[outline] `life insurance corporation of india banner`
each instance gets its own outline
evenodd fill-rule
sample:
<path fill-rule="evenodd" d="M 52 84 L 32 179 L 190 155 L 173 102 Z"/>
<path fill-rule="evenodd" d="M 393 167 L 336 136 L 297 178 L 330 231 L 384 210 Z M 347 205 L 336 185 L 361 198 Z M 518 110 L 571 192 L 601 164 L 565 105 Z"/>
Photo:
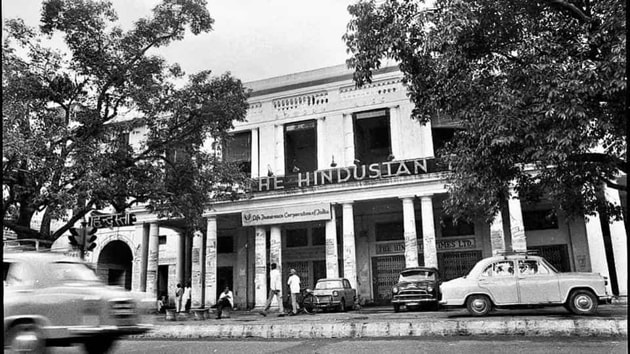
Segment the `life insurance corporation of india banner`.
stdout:
<path fill-rule="evenodd" d="M 265 209 L 260 209 L 242 212 L 242 226 L 254 226 L 301 222 L 327 220 L 331 220 L 331 205 L 327 203 L 322 203 L 318 204 L 313 204 L 289 206 Z"/>

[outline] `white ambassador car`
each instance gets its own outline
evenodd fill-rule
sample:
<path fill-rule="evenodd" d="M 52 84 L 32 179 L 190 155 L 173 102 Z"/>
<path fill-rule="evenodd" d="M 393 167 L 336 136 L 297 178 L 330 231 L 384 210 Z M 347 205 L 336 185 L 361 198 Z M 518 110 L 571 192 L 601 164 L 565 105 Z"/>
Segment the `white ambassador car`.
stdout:
<path fill-rule="evenodd" d="M 143 299 L 118 287 L 107 286 L 101 283 L 92 269 L 86 264 L 78 259 L 52 253 L 38 252 L 9 252 L 5 249 L 3 258 L 4 291 L 3 298 L 4 320 L 4 347 L 12 352 L 26 352 L 41 353 L 46 351 L 46 346 L 66 346 L 74 344 L 82 344 L 88 353 L 106 353 L 116 340 L 125 335 L 145 333 L 152 326 L 140 324 L 140 305 Z"/>
<path fill-rule="evenodd" d="M 597 273 L 560 273 L 542 257 L 524 254 L 508 254 L 482 259 L 474 266 L 468 275 L 442 283 L 440 287 L 441 293 L 441 305 L 447 307 L 466 307 L 470 314 L 474 316 L 485 316 L 494 308 L 507 308 L 541 306 L 553 306 L 562 305 L 570 311 L 579 315 L 590 315 L 595 313 L 599 304 L 610 303 L 612 297 L 606 291 L 607 279 Z"/>

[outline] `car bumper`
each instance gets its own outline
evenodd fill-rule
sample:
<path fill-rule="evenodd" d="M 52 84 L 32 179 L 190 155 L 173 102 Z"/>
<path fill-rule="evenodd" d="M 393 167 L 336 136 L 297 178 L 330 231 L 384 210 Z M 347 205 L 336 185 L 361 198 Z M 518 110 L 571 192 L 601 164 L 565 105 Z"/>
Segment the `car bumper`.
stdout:
<path fill-rule="evenodd" d="M 91 335 L 128 335 L 141 334 L 146 332 L 152 329 L 154 325 L 148 324 L 137 324 L 139 325 L 122 326 L 114 325 L 92 326 L 80 326 L 68 328 L 69 333 L 80 336 Z"/>
<path fill-rule="evenodd" d="M 340 303 L 340 301 L 336 301 L 338 302 L 319 302 L 314 304 L 315 307 L 320 308 L 334 308 L 339 307 Z"/>
<path fill-rule="evenodd" d="M 416 305 L 418 304 L 425 303 L 436 303 L 439 301 L 435 298 L 415 298 L 399 299 L 395 299 L 395 298 L 391 300 L 392 305 L 393 304 Z"/>

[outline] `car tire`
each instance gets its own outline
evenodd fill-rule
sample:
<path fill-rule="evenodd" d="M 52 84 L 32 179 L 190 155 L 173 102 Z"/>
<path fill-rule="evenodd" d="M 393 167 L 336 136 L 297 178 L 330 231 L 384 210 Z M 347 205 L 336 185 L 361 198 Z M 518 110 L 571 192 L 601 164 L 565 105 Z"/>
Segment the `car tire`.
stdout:
<path fill-rule="evenodd" d="M 473 316 L 484 316 L 488 314 L 492 309 L 492 303 L 488 296 L 484 295 L 473 295 L 468 298 L 466 305 L 469 313 Z"/>
<path fill-rule="evenodd" d="M 594 294 L 590 291 L 586 290 L 577 290 L 573 291 L 569 297 L 569 301 L 568 306 L 571 312 L 578 315 L 593 315 L 597 310 L 598 305 L 598 301 Z"/>
<path fill-rule="evenodd" d="M 113 346 L 115 339 L 108 337 L 95 337 L 97 338 L 87 339 L 85 343 L 83 344 L 85 349 L 86 353 L 91 354 L 104 354 L 109 352 Z"/>
<path fill-rule="evenodd" d="M 306 312 L 311 313 L 313 313 L 315 309 L 316 305 L 317 299 L 314 295 L 311 294 L 307 294 L 303 300 L 302 305 Z"/>
<path fill-rule="evenodd" d="M 13 326 L 10 330 L 7 343 L 10 347 L 10 352 L 45 353 L 46 350 L 45 341 L 43 334 L 39 327 L 33 323 L 24 323 Z"/>
<path fill-rule="evenodd" d="M 398 304 L 394 304 L 393 307 L 395 313 L 401 312 L 400 311 L 400 305 Z"/>
<path fill-rule="evenodd" d="M 346 299 L 342 298 L 339 306 L 339 311 L 342 312 L 346 312 L 347 310 L 345 302 L 345 300 Z"/>

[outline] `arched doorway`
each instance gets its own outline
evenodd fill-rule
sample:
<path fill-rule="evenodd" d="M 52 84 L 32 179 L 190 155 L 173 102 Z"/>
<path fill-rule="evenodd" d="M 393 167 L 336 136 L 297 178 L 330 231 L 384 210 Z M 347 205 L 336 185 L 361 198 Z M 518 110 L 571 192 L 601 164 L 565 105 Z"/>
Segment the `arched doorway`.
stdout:
<path fill-rule="evenodd" d="M 132 265 L 133 255 L 128 245 L 124 241 L 114 240 L 105 245 L 100 253 L 97 264 L 97 273 L 106 284 L 111 285 L 115 285 L 123 287 L 128 290 L 131 290 L 132 272 Z"/>

